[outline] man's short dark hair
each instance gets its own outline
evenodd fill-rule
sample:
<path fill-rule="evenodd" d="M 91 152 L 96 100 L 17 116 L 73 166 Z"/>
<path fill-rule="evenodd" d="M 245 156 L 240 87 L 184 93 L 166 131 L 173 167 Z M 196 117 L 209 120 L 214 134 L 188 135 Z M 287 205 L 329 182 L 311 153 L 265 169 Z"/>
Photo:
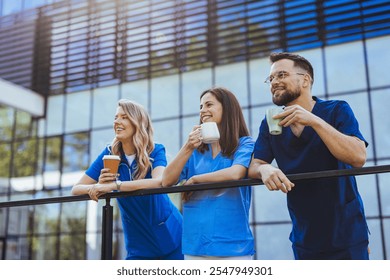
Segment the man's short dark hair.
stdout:
<path fill-rule="evenodd" d="M 271 63 L 284 59 L 288 59 L 293 61 L 295 67 L 298 67 L 303 69 L 310 75 L 311 79 L 311 84 L 315 83 L 314 82 L 314 73 L 313 68 L 311 64 L 308 60 L 303 57 L 299 55 L 285 52 L 282 52 L 278 53 L 271 53 L 269 57 Z"/>

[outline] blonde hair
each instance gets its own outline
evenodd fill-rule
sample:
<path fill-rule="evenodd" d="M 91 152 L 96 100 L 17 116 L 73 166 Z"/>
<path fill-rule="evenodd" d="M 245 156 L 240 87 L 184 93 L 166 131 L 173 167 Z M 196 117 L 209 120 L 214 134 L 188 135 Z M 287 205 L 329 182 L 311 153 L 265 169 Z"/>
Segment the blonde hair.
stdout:
<path fill-rule="evenodd" d="M 121 107 L 128 117 L 135 130 L 132 140 L 136 151 L 136 157 L 137 167 L 134 172 L 134 179 L 144 179 L 148 171 L 152 166 L 152 162 L 149 156 L 154 149 L 153 134 L 153 129 L 150 118 L 147 112 L 142 105 L 136 103 L 130 100 L 124 99 L 118 100 L 118 106 Z M 111 145 L 111 150 L 113 154 L 121 156 L 122 147 L 122 143 L 116 138 L 114 138 Z"/>

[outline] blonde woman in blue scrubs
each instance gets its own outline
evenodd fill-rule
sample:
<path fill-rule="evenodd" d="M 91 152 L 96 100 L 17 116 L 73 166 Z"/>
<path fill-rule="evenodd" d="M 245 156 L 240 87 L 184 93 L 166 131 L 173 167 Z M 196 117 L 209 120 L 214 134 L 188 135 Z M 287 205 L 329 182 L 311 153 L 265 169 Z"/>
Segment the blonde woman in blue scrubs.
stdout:
<path fill-rule="evenodd" d="M 254 142 L 250 136 L 239 103 L 234 94 L 224 88 L 217 87 L 206 90 L 200 96 L 200 123 L 209 122 L 216 122 L 220 132 L 220 141 L 209 144 L 202 143 L 201 126 L 196 124 L 190 134 L 187 141 L 176 156 L 164 171 L 162 181 L 164 187 L 170 186 L 184 179 L 186 185 L 210 182 L 218 182 L 230 180 L 238 180 L 246 177 L 248 167 L 250 163 Z M 251 186 L 235 187 L 218 190 L 210 190 L 187 193 L 183 196 L 183 231 L 182 246 L 185 259 L 252 259 L 254 254 L 254 240 L 249 224 L 249 211 L 251 199 Z"/>
<path fill-rule="evenodd" d="M 153 142 L 153 128 L 149 115 L 142 106 L 130 100 L 122 99 L 118 103 L 113 125 L 115 136 L 110 146 L 106 147 L 86 171 L 80 180 L 72 187 L 72 195 L 88 194 L 95 202 L 102 194 L 113 191 L 131 191 L 142 189 L 160 187 L 162 174 L 167 162 L 166 160 L 165 147 L 161 144 Z M 123 226 L 125 244 L 127 252 L 126 259 L 133 260 L 180 260 L 184 258 L 181 252 L 182 216 L 166 194 L 158 194 L 156 195 L 134 196 L 126 196 L 117 198 Z M 109 172 L 103 165 L 103 156 L 111 154 L 118 155 L 121 159 L 117 176 Z"/>

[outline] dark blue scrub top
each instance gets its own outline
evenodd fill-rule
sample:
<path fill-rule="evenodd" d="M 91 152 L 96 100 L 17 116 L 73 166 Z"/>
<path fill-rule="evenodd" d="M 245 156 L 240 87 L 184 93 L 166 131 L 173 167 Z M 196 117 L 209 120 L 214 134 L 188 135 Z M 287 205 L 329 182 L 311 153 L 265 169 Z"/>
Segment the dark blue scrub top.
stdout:
<path fill-rule="evenodd" d="M 356 179 L 352 176 L 323 179 L 303 180 L 294 182 L 295 186 L 292 191 L 287 194 L 287 201 L 289 213 L 292 220 L 293 226 L 290 239 L 295 246 L 310 250 L 327 251 L 342 249 L 368 240 L 368 231 L 364 213 L 363 204 L 357 188 Z M 289 174 L 351 168 L 351 166 L 337 160 L 329 151 L 316 132 L 310 127 L 305 127 L 300 137 L 296 137 L 289 127 L 283 129 L 282 135 L 269 135 L 267 122 L 264 118 L 260 126 L 258 139 L 255 144 L 254 157 L 270 163 L 275 159 L 278 166 L 285 174 Z M 342 133 L 356 137 L 367 143 L 360 132 L 358 123 L 349 105 L 344 101 L 326 101 L 313 97 L 316 102 L 312 112 Z"/>

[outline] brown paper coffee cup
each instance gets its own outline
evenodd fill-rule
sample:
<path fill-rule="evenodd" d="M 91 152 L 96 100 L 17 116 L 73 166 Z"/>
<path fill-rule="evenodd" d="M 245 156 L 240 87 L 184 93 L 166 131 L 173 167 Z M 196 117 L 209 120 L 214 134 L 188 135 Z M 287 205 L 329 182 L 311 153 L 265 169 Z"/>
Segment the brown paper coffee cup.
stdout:
<path fill-rule="evenodd" d="M 118 169 L 120 161 L 120 157 L 116 155 L 105 155 L 104 157 L 103 155 L 104 167 L 104 168 L 108 168 L 112 174 L 116 175 L 118 173 Z"/>

